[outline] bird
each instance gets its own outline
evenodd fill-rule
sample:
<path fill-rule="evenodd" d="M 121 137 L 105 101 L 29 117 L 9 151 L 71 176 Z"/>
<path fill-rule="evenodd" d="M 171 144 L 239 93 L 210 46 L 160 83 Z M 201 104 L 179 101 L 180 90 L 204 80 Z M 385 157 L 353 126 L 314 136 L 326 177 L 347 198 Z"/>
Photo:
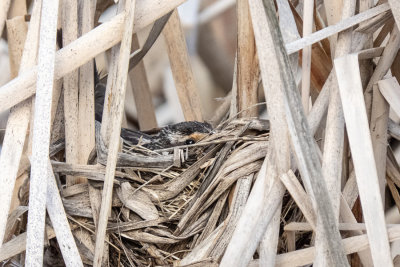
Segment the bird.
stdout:
<path fill-rule="evenodd" d="M 147 131 L 139 131 L 123 128 L 121 128 L 121 133 L 120 135 L 123 140 L 124 147 L 131 147 L 139 145 L 150 150 L 156 150 L 169 148 L 177 146 L 196 144 L 196 143 L 213 132 L 212 126 L 208 122 L 187 121 L 165 126 L 166 127 L 157 128 Z M 99 76 L 95 67 L 95 120 L 101 123 L 106 89 L 104 84 L 99 81 Z"/>
<path fill-rule="evenodd" d="M 190 121 L 182 122 L 165 126 L 165 127 L 153 129 L 149 131 L 138 131 L 122 128 L 121 131 L 121 136 L 124 142 L 124 145 L 128 146 L 140 145 L 151 150 L 155 150 L 168 148 L 185 145 L 193 145 L 213 132 L 211 125 L 206 122 Z"/>

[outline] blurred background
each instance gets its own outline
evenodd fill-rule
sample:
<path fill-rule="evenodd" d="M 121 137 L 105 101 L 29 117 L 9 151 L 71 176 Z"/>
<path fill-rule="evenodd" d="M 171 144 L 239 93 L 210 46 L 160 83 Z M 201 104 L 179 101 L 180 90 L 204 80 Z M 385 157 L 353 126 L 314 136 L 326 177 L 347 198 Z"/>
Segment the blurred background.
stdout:
<path fill-rule="evenodd" d="M 224 0 L 220 1 L 210 0 L 189 0 L 178 8 L 182 25 L 184 29 L 194 77 L 201 98 L 202 108 L 205 120 L 210 120 L 217 108 L 232 88 L 232 81 L 236 48 L 236 13 L 234 0 Z M 181 110 L 173 79 L 163 35 L 161 34 L 158 39 L 145 57 L 144 61 L 147 77 L 152 94 L 157 120 L 159 126 L 179 122 L 184 120 L 183 114 Z M 136 111 L 132 91 L 127 90 L 125 106 L 127 123 L 129 128 L 137 128 Z M 100 24 L 115 15 L 116 5 L 112 5 L 99 18 Z M 107 73 L 105 54 L 101 54 L 96 60 L 100 73 Z M 144 44 L 151 28 L 151 25 L 138 33 L 139 43 Z"/>
<path fill-rule="evenodd" d="M 218 106 L 222 103 L 231 90 L 236 48 L 236 13 L 234 0 L 190 0 L 179 7 L 179 14 L 184 29 L 194 77 L 201 99 L 202 107 L 205 120 L 210 120 Z M 144 63 L 154 105 L 158 126 L 162 126 L 184 120 L 171 71 L 163 35 L 161 34 L 144 59 Z M 8 55 L 7 32 L 7 27 L 5 27 L 0 43 L 0 86 L 10 81 L 10 64 Z M 126 90 L 124 127 L 135 129 L 139 128 L 135 103 L 132 90 Z M 111 0 L 98 0 L 96 17 L 97 25 L 107 21 L 116 14 L 116 4 Z M 20 6 L 24 6 L 25 10 L 32 10 L 32 0 L 13 0 L 8 16 L 9 19 L 20 15 L 16 10 L 21 10 Z M 110 50 L 96 57 L 96 64 L 101 77 L 108 72 L 107 66 Z M 0 116 L 0 145 L 3 139 L 9 112 L 3 112 Z M 138 33 L 139 44 L 143 45 L 152 26 L 151 25 Z M 28 16 L 25 21 L 30 21 Z"/>

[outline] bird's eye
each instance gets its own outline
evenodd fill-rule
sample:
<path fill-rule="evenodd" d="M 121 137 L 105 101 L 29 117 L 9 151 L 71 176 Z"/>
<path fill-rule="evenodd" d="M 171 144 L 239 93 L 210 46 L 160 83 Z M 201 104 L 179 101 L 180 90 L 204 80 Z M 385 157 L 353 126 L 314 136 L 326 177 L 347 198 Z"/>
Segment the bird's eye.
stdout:
<path fill-rule="evenodd" d="M 187 139 L 185 142 L 186 146 L 187 145 L 195 144 L 195 141 L 192 139 Z"/>

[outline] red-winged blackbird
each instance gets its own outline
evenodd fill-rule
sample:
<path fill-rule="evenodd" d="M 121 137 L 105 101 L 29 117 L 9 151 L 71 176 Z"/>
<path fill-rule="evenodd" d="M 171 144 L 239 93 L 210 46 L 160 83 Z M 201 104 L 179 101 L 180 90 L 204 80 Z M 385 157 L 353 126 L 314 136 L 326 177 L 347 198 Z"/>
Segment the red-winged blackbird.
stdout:
<path fill-rule="evenodd" d="M 193 144 L 212 132 L 211 124 L 194 121 L 190 121 L 188 122 L 183 122 L 148 131 L 136 131 L 123 128 L 121 130 L 121 136 L 124 141 L 124 145 L 128 146 L 138 145 L 138 144 L 151 150 L 162 149 L 182 145 Z M 99 82 L 97 74 L 95 72 L 95 81 L 96 85 L 95 90 L 95 119 L 101 123 L 105 96 L 105 85 Z"/>
<path fill-rule="evenodd" d="M 162 128 L 152 130 L 143 132 L 139 131 L 135 131 L 123 128 L 121 130 L 121 136 L 123 139 L 125 144 L 129 146 L 140 144 L 142 146 L 152 150 L 166 148 L 183 145 L 188 145 L 193 144 L 200 140 L 212 132 L 212 127 L 207 123 L 203 123 L 195 121 L 188 121 L 166 126 Z"/>

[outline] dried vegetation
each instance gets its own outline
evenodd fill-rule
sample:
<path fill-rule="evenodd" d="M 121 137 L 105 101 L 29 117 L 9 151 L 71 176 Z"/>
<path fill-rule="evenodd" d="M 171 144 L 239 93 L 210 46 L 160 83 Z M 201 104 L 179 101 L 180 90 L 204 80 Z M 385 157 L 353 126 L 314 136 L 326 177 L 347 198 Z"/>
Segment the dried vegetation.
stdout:
<path fill-rule="evenodd" d="M 187 34 L 177 10 L 184 0 L 157 1 L 153 0 L 88 1 L 82 0 L 2 0 L 0 4 L 0 28 L 7 43 L 11 80 L 0 87 L 0 111 L 9 113 L 0 155 L 0 260 L 6 266 L 92 266 L 301 266 L 311 264 L 322 266 L 398 266 L 400 252 L 400 167 L 398 162 L 400 133 L 400 2 L 396 0 L 236 0 L 203 1 L 193 29 Z M 146 130 L 157 127 L 160 93 L 150 87 L 155 69 L 146 69 L 142 59 L 155 47 L 154 42 L 163 38 L 166 43 L 161 53 L 167 53 L 174 82 L 173 95 L 166 93 L 173 114 L 179 105 L 186 121 L 209 121 L 215 127 L 213 132 L 195 144 L 151 150 L 140 145 L 121 145 L 120 125 Z M 211 109 L 211 100 L 204 106 L 203 88 L 197 84 L 192 51 L 193 32 L 198 33 L 198 52 L 216 84 L 225 89 L 226 97 Z M 95 122 L 99 85 L 94 76 L 96 64 L 100 71 L 100 81 L 106 85 L 102 124 Z M 100 23 L 99 18 L 111 5 L 115 5 L 115 15 Z M 229 30 L 233 33 L 237 46 L 229 51 Z M 138 35 L 146 35 L 142 46 Z M 100 68 L 101 54 L 106 63 Z M 206 33 L 221 32 L 221 36 Z"/>

